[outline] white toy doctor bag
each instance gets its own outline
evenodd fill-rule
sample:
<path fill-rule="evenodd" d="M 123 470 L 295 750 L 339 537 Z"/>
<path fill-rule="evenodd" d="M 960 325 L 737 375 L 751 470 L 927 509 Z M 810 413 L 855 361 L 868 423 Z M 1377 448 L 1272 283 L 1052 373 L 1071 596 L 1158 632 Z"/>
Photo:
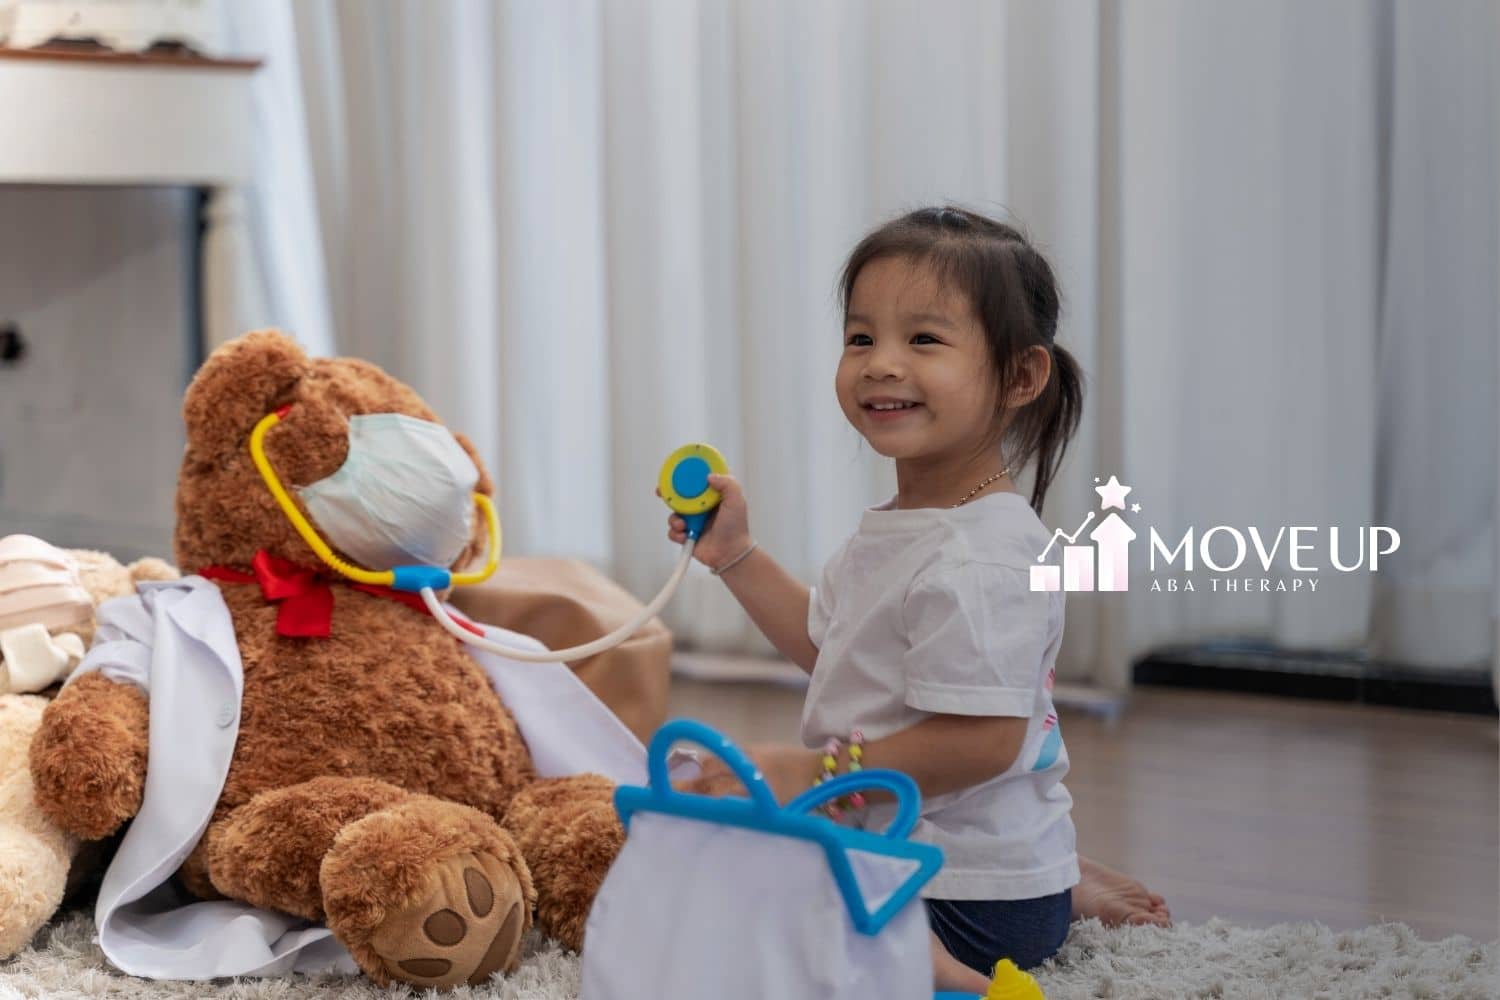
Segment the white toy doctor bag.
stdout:
<path fill-rule="evenodd" d="M 629 836 L 597 895 L 585 930 L 581 1000 L 762 1000 L 767 997 L 818 1000 L 928 1000 L 934 995 L 927 915 L 915 894 L 942 867 L 941 849 L 906 839 L 918 818 L 919 798 L 915 783 L 902 773 L 872 769 L 832 779 L 780 807 L 752 763 L 729 740 L 701 723 L 681 719 L 667 724 L 653 738 L 648 753 L 649 786 L 619 788 L 614 799 Z M 668 781 L 667 756 L 674 742 L 697 742 L 721 758 L 745 784 L 750 797 L 713 798 L 676 791 Z M 857 790 L 884 790 L 897 796 L 898 814 L 884 834 L 845 828 L 813 812 L 824 803 Z"/>

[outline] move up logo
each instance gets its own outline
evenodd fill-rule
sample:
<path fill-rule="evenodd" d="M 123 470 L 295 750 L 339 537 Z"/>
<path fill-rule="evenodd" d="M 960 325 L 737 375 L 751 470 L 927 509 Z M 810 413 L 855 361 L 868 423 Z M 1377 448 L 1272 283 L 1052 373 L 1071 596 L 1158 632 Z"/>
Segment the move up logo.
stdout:
<path fill-rule="evenodd" d="M 1221 593 L 1317 592 L 1320 570 L 1377 572 L 1380 559 L 1400 549 L 1400 533 L 1388 526 L 1368 526 L 1342 531 L 1338 526 L 1281 526 L 1270 532 L 1253 525 L 1244 529 L 1220 524 L 1199 532 L 1192 525 L 1173 544 L 1163 539 L 1154 527 L 1149 529 L 1150 592 L 1207 591 Z M 1133 490 L 1111 474 L 1109 482 L 1095 487 L 1104 517 L 1091 510 L 1072 533 L 1056 530 L 1030 570 L 1031 591 L 1128 591 L 1131 544 L 1139 535 L 1118 512 L 1126 511 L 1125 498 Z M 1271 573 L 1281 554 L 1286 556 L 1290 575 Z M 1063 543 L 1061 564 L 1047 560 L 1060 539 Z M 1208 578 L 1192 576 L 1205 570 L 1217 574 Z M 1130 513 L 1141 513 L 1141 504 L 1131 503 Z M 1100 522 L 1088 531 L 1087 542 L 1079 541 L 1097 518 Z"/>

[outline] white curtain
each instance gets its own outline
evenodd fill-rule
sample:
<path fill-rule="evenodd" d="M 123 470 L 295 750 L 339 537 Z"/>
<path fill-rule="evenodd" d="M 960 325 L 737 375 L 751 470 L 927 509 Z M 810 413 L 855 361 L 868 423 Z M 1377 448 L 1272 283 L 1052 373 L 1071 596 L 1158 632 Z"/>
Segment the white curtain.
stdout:
<path fill-rule="evenodd" d="M 250 20 L 288 18 L 294 30 L 263 32 L 270 68 L 297 77 L 302 103 L 266 125 L 270 150 L 311 165 L 302 175 L 267 170 L 256 210 L 295 216 L 297 274 L 265 268 L 269 287 L 321 274 L 338 351 L 368 357 L 409 381 L 479 446 L 496 475 L 510 551 L 582 556 L 648 599 L 674 561 L 653 487 L 661 458 L 686 440 L 718 444 L 747 485 L 756 537 L 795 573 L 810 579 L 868 505 L 893 491 L 893 473 L 842 421 L 831 386 L 839 339 L 834 283 L 844 254 L 873 223 L 920 204 L 951 200 L 1021 220 L 1052 259 L 1066 296 L 1060 337 L 1089 373 L 1086 424 L 1048 501 L 1047 524 L 1071 529 L 1094 504 L 1093 476 L 1116 474 L 1135 487 L 1141 525 L 1397 524 L 1405 558 L 1378 577 L 1326 573 L 1319 595 L 1151 595 L 1137 557 L 1131 594 L 1072 597 L 1062 677 L 1120 691 L 1132 658 L 1158 642 L 1227 634 L 1254 634 L 1293 646 L 1379 646 L 1412 662 L 1471 662 L 1489 650 L 1496 555 L 1495 520 L 1496 160 L 1496 7 L 1478 0 L 1412 8 L 1387 2 L 1101 2 L 605 0 L 416 3 L 285 0 L 255 5 Z M 682 643 L 723 650 L 769 649 L 717 581 L 695 570 L 667 614 Z M 303 299 L 267 294 L 294 328 L 319 316 Z M 305 182 L 311 194 L 281 202 L 279 184 Z M 1380 601 L 1389 630 L 1371 637 Z"/>
<path fill-rule="evenodd" d="M 1149 521 L 1169 540 L 1222 524 L 1273 532 L 1281 525 L 1341 526 L 1345 532 L 1376 523 L 1375 469 L 1376 357 L 1381 284 L 1378 5 L 1356 0 L 1342 3 L 1176 3 L 1126 7 L 1120 24 L 1121 380 L 1125 398 L 1125 453 Z M 1369 627 L 1372 587 L 1368 574 L 1321 573 L 1318 593 L 1156 593 L 1141 586 L 1154 574 L 1138 565 L 1129 604 L 1131 646 L 1240 634 L 1273 638 L 1293 647 L 1360 645 Z M 1284 545 L 1270 576 L 1287 572 Z M 1327 567 L 1327 555 L 1307 561 Z"/>
<path fill-rule="evenodd" d="M 1162 535 L 1176 539 L 1187 525 L 1338 525 L 1346 541 L 1360 525 L 1391 525 L 1402 533 L 1402 549 L 1375 574 L 1323 572 L 1318 594 L 1130 594 L 1129 647 L 1226 635 L 1251 635 L 1294 648 L 1365 648 L 1376 657 L 1430 667 L 1483 667 L 1491 657 L 1495 585 L 1497 296 L 1500 261 L 1500 161 L 1497 157 L 1500 9 L 1489 3 L 1381 3 L 1127 4 L 1121 25 L 1121 311 L 1126 464 L 1152 495 Z M 1329 565 L 1326 529 L 1312 561 Z"/>
<path fill-rule="evenodd" d="M 1468 666 L 1500 653 L 1492 643 L 1496 595 L 1497 449 L 1500 445 L 1500 400 L 1495 373 L 1500 362 L 1500 56 L 1500 7 L 1492 3 L 1401 4 L 1394 11 L 1384 174 L 1385 202 L 1379 356 L 1377 511 L 1383 523 L 1408 525 L 1403 556 L 1379 577 L 1374 635 L 1376 652 L 1393 661 L 1446 666 Z"/>
<path fill-rule="evenodd" d="M 219 192 L 207 207 L 209 225 L 204 251 L 210 331 L 231 331 L 283 325 L 317 354 L 331 353 L 336 339 L 329 308 L 328 263 L 323 242 L 326 227 L 320 224 L 314 169 L 328 167 L 323 150 L 309 143 L 308 95 L 319 92 L 313 80 L 306 88 L 294 55 L 298 41 L 292 7 L 286 1 L 251 5 L 223 3 L 225 51 L 262 56 L 267 62 L 253 80 L 253 112 L 256 131 L 254 182 L 242 191 Z"/>

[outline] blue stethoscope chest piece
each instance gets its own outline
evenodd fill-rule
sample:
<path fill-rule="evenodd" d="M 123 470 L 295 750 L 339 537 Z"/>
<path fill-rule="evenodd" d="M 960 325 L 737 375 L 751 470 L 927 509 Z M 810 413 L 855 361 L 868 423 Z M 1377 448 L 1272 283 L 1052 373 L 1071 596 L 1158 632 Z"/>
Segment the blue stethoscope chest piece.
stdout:
<path fill-rule="evenodd" d="M 728 465 L 721 454 L 709 444 L 695 443 L 682 446 L 668 456 L 659 473 L 658 491 L 664 502 L 687 522 L 688 537 L 696 540 L 701 534 L 709 516 L 723 496 L 707 484 L 710 474 L 726 474 L 729 470 Z"/>
<path fill-rule="evenodd" d="M 683 498 L 698 498 L 708 489 L 708 478 L 711 473 L 711 469 L 707 461 L 696 455 L 681 459 L 673 469 L 671 475 L 674 492 Z"/>

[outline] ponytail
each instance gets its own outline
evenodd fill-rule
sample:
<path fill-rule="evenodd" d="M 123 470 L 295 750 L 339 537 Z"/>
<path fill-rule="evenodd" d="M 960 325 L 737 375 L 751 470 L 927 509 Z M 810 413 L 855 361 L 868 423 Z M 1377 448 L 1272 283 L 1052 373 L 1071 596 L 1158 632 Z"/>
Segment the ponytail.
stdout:
<path fill-rule="evenodd" d="M 1047 492 L 1059 468 L 1069 443 L 1081 421 L 1084 390 L 1082 370 L 1074 357 L 1064 348 L 1054 343 L 1051 347 L 1053 373 L 1048 385 L 1039 398 L 1031 404 L 1036 410 L 1036 471 L 1030 502 L 1033 509 L 1040 515 Z"/>

